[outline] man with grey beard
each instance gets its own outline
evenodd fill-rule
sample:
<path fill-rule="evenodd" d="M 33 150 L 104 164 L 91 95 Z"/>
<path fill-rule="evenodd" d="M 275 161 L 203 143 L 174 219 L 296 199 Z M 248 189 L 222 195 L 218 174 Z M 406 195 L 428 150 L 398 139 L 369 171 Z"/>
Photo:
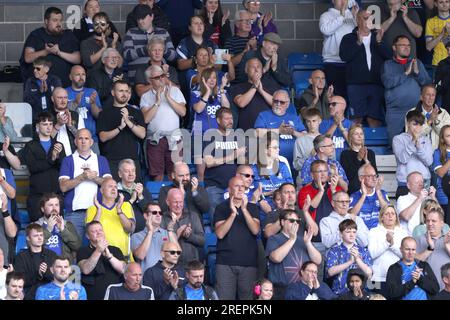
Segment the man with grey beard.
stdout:
<path fill-rule="evenodd" d="M 290 165 L 292 168 L 293 158 L 293 152 L 296 138 L 306 133 L 306 130 L 296 113 L 291 113 L 287 112 L 290 100 L 289 93 L 284 90 L 278 90 L 274 92 L 272 102 L 272 109 L 270 110 L 261 112 L 258 116 L 255 122 L 255 127 L 257 130 L 258 136 L 263 136 L 269 131 L 277 132 L 279 136 L 280 150 L 279 154 L 287 158 Z"/>

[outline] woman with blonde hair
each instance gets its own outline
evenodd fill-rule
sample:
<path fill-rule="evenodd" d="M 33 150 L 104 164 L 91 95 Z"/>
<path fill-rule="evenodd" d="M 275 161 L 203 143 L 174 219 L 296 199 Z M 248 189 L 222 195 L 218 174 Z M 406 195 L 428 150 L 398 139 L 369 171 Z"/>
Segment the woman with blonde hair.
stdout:
<path fill-rule="evenodd" d="M 442 208 L 436 200 L 429 198 L 427 198 L 422 202 L 420 210 L 420 224 L 414 228 L 412 235 L 416 240 L 427 232 L 426 222 L 425 224 L 427 214 L 432 211 L 438 210 L 443 212 Z M 442 229 L 443 234 L 446 234 L 450 229 L 449 225 L 445 223 Z"/>
<path fill-rule="evenodd" d="M 436 174 L 437 178 L 436 185 L 436 197 L 443 210 L 445 218 L 445 223 L 450 223 L 450 217 L 448 213 L 448 197 L 444 191 L 442 184 L 443 178 L 446 178 L 443 180 L 448 181 L 448 177 L 450 169 L 450 125 L 446 125 L 441 128 L 439 136 L 439 147 L 434 151 L 433 156 L 433 161 L 432 166 L 433 170 Z"/>
<path fill-rule="evenodd" d="M 391 265 L 397 262 L 402 256 L 400 249 L 402 239 L 408 236 L 407 232 L 401 227 L 397 211 L 393 205 L 388 205 L 381 208 L 379 216 L 379 223 L 377 227 L 370 229 L 368 237 L 368 249 L 373 261 L 373 275 L 371 279 L 375 286 L 374 292 L 380 293 L 386 297 L 386 277 L 388 269 Z"/>
<path fill-rule="evenodd" d="M 208 67 L 201 72 L 199 90 L 191 91 L 190 106 L 192 106 L 194 116 L 192 130 L 193 135 L 201 135 L 210 129 L 218 129 L 218 124 L 216 120 L 216 113 L 221 107 L 230 108 L 230 103 L 225 88 L 228 83 L 227 73 L 223 75 L 219 84 L 218 74 L 219 74 L 214 67 Z M 204 177 L 205 163 L 196 164 L 199 181 L 203 181 Z"/>
<path fill-rule="evenodd" d="M 375 153 L 371 150 L 365 147 L 365 137 L 363 128 L 361 124 L 353 124 L 349 130 L 348 137 L 349 149 L 344 150 L 341 154 L 340 158 L 340 162 L 346 174 L 349 181 L 348 192 L 350 195 L 360 189 L 360 181 L 358 175 L 358 171 L 361 166 L 365 164 L 371 164 L 377 173 Z"/>

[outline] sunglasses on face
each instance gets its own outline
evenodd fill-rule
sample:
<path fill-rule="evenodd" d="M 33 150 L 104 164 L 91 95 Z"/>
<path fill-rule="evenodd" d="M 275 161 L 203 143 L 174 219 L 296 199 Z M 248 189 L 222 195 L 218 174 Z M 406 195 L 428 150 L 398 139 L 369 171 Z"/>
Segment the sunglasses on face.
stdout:
<path fill-rule="evenodd" d="M 292 223 L 297 223 L 298 224 L 302 221 L 299 219 L 290 218 L 288 219 L 284 219 L 287 221 L 291 222 Z"/>
<path fill-rule="evenodd" d="M 240 175 L 244 176 L 246 178 L 250 178 L 251 176 L 252 180 L 255 176 L 256 175 L 250 174 L 240 173 Z"/>
<path fill-rule="evenodd" d="M 161 74 L 161 75 L 150 78 L 150 79 L 155 80 L 160 80 L 166 77 L 166 75 L 165 74 Z"/>
<path fill-rule="evenodd" d="M 177 254 L 178 256 L 181 255 L 182 251 L 171 250 L 167 250 L 163 252 L 165 252 L 171 254 L 169 255 L 173 255 Z"/>
<path fill-rule="evenodd" d="M 38 72 L 42 70 L 42 67 L 36 66 L 34 66 L 33 69 L 38 71 Z"/>
<path fill-rule="evenodd" d="M 334 200 L 334 202 L 342 204 L 350 204 L 350 200 Z"/>
<path fill-rule="evenodd" d="M 160 211 L 158 211 L 154 210 L 156 211 L 152 211 L 148 212 L 151 213 L 153 215 L 158 215 L 162 216 L 162 212 Z"/>
<path fill-rule="evenodd" d="M 278 105 L 284 105 L 288 103 L 288 101 L 276 100 L 275 98 L 273 101 L 273 104 Z"/>
<path fill-rule="evenodd" d="M 107 24 L 107 22 L 101 21 L 96 21 L 98 22 L 94 22 L 94 26 L 99 26 L 99 25 L 103 27 L 105 27 Z"/>

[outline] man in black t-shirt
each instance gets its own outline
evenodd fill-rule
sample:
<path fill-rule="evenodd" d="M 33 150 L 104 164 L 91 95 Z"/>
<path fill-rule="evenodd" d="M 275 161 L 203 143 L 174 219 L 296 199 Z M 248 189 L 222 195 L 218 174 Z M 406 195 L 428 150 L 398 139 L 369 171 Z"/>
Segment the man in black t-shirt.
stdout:
<path fill-rule="evenodd" d="M 257 263 L 258 258 L 257 237 L 260 230 L 259 209 L 257 205 L 249 202 L 245 192 L 245 184 L 241 177 L 233 177 L 228 184 L 230 194 L 230 198 L 221 203 L 215 210 L 214 221 L 217 238 L 216 283 L 217 282 L 216 288 L 218 295 L 221 300 L 250 300 L 252 297 L 252 288 L 257 279 L 258 274 Z"/>
<path fill-rule="evenodd" d="M 249 81 L 235 85 L 232 89 L 232 95 L 234 104 L 239 108 L 238 123 L 237 127 L 244 130 L 252 129 L 260 112 L 273 109 L 271 107 L 273 98 L 272 96 L 275 91 L 282 88 L 268 73 L 264 74 L 261 61 L 257 58 L 250 58 L 245 64 L 245 71 Z"/>
<path fill-rule="evenodd" d="M 113 246 L 109 246 L 104 233 L 102 225 L 100 222 L 94 220 L 86 225 L 86 235 L 89 241 L 89 246 L 80 248 L 77 254 L 77 261 L 81 271 L 81 281 L 86 290 L 88 300 L 103 300 L 107 287 L 111 284 L 122 282 L 122 276 L 125 270 L 126 265 L 123 254 L 119 248 Z"/>
<path fill-rule="evenodd" d="M 52 63 L 51 73 L 57 76 L 61 79 L 63 87 L 70 86 L 69 76 L 71 67 L 75 64 L 81 64 L 81 58 L 79 48 L 79 43 L 77 39 L 74 35 L 71 30 L 63 30 L 63 13 L 59 8 L 51 7 L 45 11 L 44 18 L 44 26 L 32 31 L 25 41 L 23 52 L 19 61 L 21 68 L 22 78 L 24 81 L 33 75 L 33 63 L 36 58 L 46 56 Z"/>
<path fill-rule="evenodd" d="M 239 139 L 232 133 L 233 123 L 233 116 L 231 110 L 222 106 L 216 113 L 216 120 L 218 124 L 218 131 L 214 131 L 208 130 L 204 137 L 204 145 L 203 158 L 206 166 L 204 180 L 210 203 L 210 216 L 212 222 L 216 206 L 223 201 L 223 196 L 229 180 L 235 175 L 237 167 L 237 159 L 245 154 L 245 147 L 241 145 Z"/>
<path fill-rule="evenodd" d="M 146 129 L 143 115 L 138 107 L 128 104 L 131 97 L 131 88 L 129 84 L 121 79 L 113 83 L 112 94 L 114 98 L 113 107 L 105 109 L 100 113 L 97 124 L 97 132 L 99 137 L 101 154 L 108 159 L 111 172 L 115 180 L 119 181 L 118 172 L 118 165 L 121 160 L 127 158 L 134 160 L 137 164 L 140 163 L 139 158 L 139 153 L 142 141 L 146 135 Z M 141 182 L 140 166 L 136 165 L 136 181 Z"/>

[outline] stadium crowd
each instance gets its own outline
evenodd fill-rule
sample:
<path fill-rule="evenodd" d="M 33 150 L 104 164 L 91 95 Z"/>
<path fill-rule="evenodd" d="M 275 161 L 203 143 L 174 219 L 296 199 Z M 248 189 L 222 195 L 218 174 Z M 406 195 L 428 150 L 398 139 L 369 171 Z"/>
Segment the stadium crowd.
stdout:
<path fill-rule="evenodd" d="M 24 84 L 23 99 L 32 106 L 32 139 L 19 151 L 12 146 L 17 136 L 12 119 L 6 116 L 6 105 L 0 102 L 0 266 L 0 299 L 11 300 L 318 300 L 422 300 L 435 299 L 450 300 L 450 71 L 450 0 L 388 0 L 381 4 L 381 26 L 373 26 L 370 12 L 357 0 L 332 0 L 329 8 L 320 16 L 319 27 L 323 37 L 323 68 L 312 71 L 307 89 L 293 96 L 291 75 L 279 52 L 284 47 L 271 11 L 261 12 L 262 1 L 245 0 L 232 18 L 218 0 L 141 0 L 127 16 L 126 33 L 121 36 L 98 0 L 86 0 L 79 29 L 65 30 L 63 13 L 58 7 L 47 7 L 42 25 L 27 36 L 19 63 Z M 364 144 L 366 128 L 387 128 L 391 153 L 395 154 L 397 188 L 395 197 L 389 197 L 377 168 L 376 153 Z M 18 211 L 13 170 L 19 169 L 25 164 L 30 173 L 26 210 L 30 222 L 22 227 Z M 25 228 L 26 248 L 15 249 L 21 227 Z M 151 186 L 160 186 L 155 194 Z"/>

